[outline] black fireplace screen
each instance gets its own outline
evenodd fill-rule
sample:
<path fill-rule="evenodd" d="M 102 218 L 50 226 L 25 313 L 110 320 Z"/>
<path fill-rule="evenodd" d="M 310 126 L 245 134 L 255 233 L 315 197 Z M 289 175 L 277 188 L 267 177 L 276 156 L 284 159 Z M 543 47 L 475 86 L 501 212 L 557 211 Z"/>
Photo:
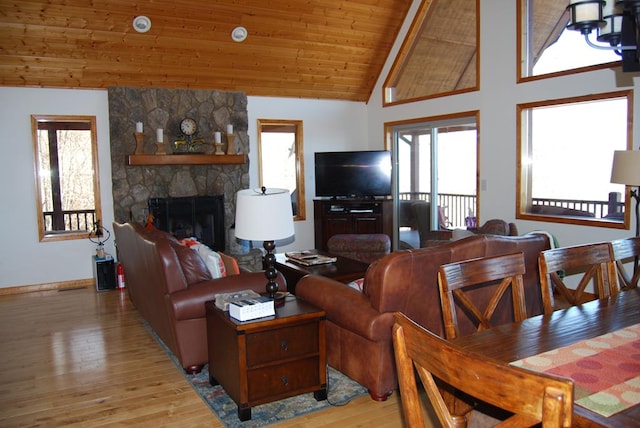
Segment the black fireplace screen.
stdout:
<path fill-rule="evenodd" d="M 215 196 L 184 197 L 174 198 L 151 198 L 148 202 L 149 213 L 153 215 L 155 227 L 159 229 L 170 233 L 179 239 L 190 237 L 194 237 L 204 244 L 217 251 L 225 251 L 224 206 L 224 194 Z"/>

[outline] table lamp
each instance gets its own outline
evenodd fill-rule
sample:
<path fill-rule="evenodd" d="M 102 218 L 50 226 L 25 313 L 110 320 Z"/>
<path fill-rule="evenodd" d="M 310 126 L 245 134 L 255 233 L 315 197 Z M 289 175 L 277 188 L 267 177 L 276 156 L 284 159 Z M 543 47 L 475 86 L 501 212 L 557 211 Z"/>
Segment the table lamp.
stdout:
<path fill-rule="evenodd" d="M 611 183 L 626 184 L 624 185 L 638 188 L 630 190 L 630 196 L 635 199 L 635 217 L 636 229 L 635 236 L 638 237 L 640 236 L 640 172 L 640 150 L 628 150 L 624 151 L 615 151 L 614 155 L 611 178 Z M 638 256 L 634 261 L 634 274 L 638 268 Z"/>
<path fill-rule="evenodd" d="M 238 239 L 253 241 L 262 241 L 266 253 L 264 257 L 265 273 L 267 280 L 266 291 L 270 297 L 275 299 L 278 289 L 278 285 L 275 281 L 277 274 L 275 266 L 275 241 L 288 238 L 294 235 L 293 211 L 289 190 L 263 187 L 259 190 L 255 189 L 248 189 L 237 191 L 236 199 L 235 234 Z"/>
<path fill-rule="evenodd" d="M 611 182 L 625 185 L 633 187 L 640 187 L 640 150 L 628 150 L 626 151 L 615 151 L 614 154 L 611 178 Z M 639 189 L 631 189 L 630 196 L 635 199 L 636 203 L 635 211 L 636 229 L 635 237 L 640 236 L 639 212 L 640 194 Z"/>

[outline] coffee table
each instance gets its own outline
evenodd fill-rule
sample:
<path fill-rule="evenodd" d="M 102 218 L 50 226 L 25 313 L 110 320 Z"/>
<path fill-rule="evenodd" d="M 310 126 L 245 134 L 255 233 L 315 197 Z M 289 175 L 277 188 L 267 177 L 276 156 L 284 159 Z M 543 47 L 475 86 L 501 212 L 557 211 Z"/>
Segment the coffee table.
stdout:
<path fill-rule="evenodd" d="M 295 288 L 299 280 L 306 275 L 311 274 L 328 277 L 336 280 L 340 282 L 347 283 L 356 279 L 363 278 L 369 265 L 368 263 L 340 256 L 334 256 L 329 253 L 318 250 L 309 250 L 313 253 L 336 257 L 337 261 L 333 263 L 324 264 L 312 266 L 306 266 L 287 260 L 285 253 L 280 253 L 276 254 L 276 269 L 282 273 L 287 282 L 287 291 L 295 295 Z"/>
<path fill-rule="evenodd" d="M 238 417 L 242 422 L 251 419 L 251 407 L 312 391 L 316 400 L 321 401 L 327 399 L 325 315 L 323 310 L 290 295 L 276 305 L 276 315 L 243 322 L 231 318 L 228 311 L 220 310 L 213 301 L 206 302 L 207 337 L 209 372 L 209 380 L 212 385 L 220 384 L 237 405 Z"/>

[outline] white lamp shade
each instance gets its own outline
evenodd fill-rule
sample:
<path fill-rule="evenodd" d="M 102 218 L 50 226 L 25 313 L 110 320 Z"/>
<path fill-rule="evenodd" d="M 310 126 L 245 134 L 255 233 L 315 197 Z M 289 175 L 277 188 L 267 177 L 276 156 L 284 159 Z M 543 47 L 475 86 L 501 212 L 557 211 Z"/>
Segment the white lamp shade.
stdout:
<path fill-rule="evenodd" d="M 640 186 L 640 150 L 628 150 L 626 151 L 615 151 L 614 155 L 611 178 L 612 183 L 624 184 L 630 186 Z"/>
<path fill-rule="evenodd" d="M 236 199 L 235 234 L 237 238 L 252 241 L 272 241 L 284 239 L 294 235 L 294 229 L 292 205 L 290 194 L 288 190 L 284 189 L 268 188 L 264 194 L 258 189 L 247 189 L 237 192 Z"/>

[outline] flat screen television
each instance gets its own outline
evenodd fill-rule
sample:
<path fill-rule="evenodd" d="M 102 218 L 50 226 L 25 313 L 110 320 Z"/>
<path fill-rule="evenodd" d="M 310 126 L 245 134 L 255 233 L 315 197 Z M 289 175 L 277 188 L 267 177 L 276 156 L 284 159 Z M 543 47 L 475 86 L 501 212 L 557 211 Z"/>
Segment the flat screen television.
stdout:
<path fill-rule="evenodd" d="M 378 150 L 380 151 L 315 152 L 315 175 L 316 197 L 349 198 L 373 198 L 377 196 L 391 196 L 391 151 Z"/>

